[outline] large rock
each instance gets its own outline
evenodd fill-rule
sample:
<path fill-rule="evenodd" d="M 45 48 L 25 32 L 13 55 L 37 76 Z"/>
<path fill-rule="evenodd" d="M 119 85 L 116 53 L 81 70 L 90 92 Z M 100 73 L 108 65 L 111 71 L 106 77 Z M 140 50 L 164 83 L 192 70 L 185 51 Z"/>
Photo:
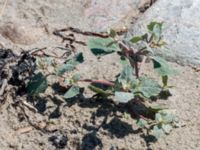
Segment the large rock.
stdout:
<path fill-rule="evenodd" d="M 119 27 L 130 24 L 131 21 L 137 18 L 140 13 L 140 8 L 144 7 L 149 4 L 152 0 L 122 0 L 124 1 L 116 0 L 57 0 L 44 0 L 40 1 L 36 0 L 19 0 L 15 1 L 9 1 L 3 15 L 3 21 L 6 20 L 12 21 L 14 19 L 23 20 L 29 24 L 34 24 L 39 25 L 48 24 L 51 26 L 52 24 L 57 25 L 78 27 L 86 30 L 101 31 L 106 29 L 109 27 Z M 4 5 L 0 1 L 0 6 Z"/>
<path fill-rule="evenodd" d="M 154 21 L 164 21 L 166 26 L 166 30 L 164 31 L 164 35 L 165 39 L 168 43 L 168 47 L 174 51 L 175 55 L 171 60 L 177 61 L 183 64 L 192 64 L 200 66 L 200 10 L 200 0 L 158 0 L 151 8 L 147 10 L 144 14 L 131 28 L 129 34 L 128 32 L 128 37 L 146 32 L 146 26 L 149 22 Z"/>

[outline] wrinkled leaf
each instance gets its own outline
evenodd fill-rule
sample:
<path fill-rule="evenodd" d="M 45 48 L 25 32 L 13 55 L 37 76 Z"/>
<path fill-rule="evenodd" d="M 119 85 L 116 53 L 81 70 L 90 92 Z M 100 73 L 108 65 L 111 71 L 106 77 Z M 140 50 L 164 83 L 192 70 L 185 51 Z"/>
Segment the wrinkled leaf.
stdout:
<path fill-rule="evenodd" d="M 40 72 L 36 74 L 31 80 L 28 84 L 26 88 L 27 92 L 31 95 L 35 96 L 41 93 L 44 93 L 48 87 L 48 85 L 47 81 L 46 76 L 45 76 Z"/>
<path fill-rule="evenodd" d="M 127 103 L 128 102 L 134 98 L 134 94 L 133 93 L 123 92 L 115 92 L 115 98 L 114 98 L 117 102 L 122 103 Z"/>
<path fill-rule="evenodd" d="M 72 98 L 76 96 L 80 93 L 80 88 L 77 86 L 74 86 L 70 87 L 70 89 L 64 94 L 64 98 L 67 99 Z"/>
<path fill-rule="evenodd" d="M 159 84 L 155 80 L 151 79 L 144 77 L 146 78 L 141 78 L 140 85 L 138 89 L 140 93 L 141 92 L 146 98 L 149 98 L 153 96 L 157 96 L 161 91 L 161 88 Z"/>
<path fill-rule="evenodd" d="M 160 57 L 156 56 L 152 57 L 154 68 L 157 73 L 161 76 L 165 76 L 177 74 L 177 71 L 172 68 L 172 67 L 168 65 L 167 61 Z"/>
<path fill-rule="evenodd" d="M 90 39 L 89 40 L 88 45 L 90 49 L 94 55 L 100 56 L 112 53 L 119 49 L 119 47 L 117 43 L 115 43 L 113 39 L 109 38 L 92 38 Z M 113 44 L 110 44 L 111 43 Z"/>

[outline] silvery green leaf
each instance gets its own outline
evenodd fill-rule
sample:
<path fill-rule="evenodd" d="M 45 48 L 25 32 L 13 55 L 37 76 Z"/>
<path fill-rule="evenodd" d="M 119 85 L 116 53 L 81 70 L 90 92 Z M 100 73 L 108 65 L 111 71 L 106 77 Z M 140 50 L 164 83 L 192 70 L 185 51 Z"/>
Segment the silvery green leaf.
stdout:
<path fill-rule="evenodd" d="M 119 47 L 117 43 L 115 42 L 114 41 L 112 38 L 90 38 L 88 44 L 88 46 L 94 55 L 99 56 L 100 56 L 112 53 L 120 49 L 119 48 Z M 109 44 L 112 43 L 114 44 Z"/>
<path fill-rule="evenodd" d="M 162 128 L 166 134 L 169 134 L 171 132 L 172 128 L 173 127 L 169 124 L 162 124 Z"/>
<path fill-rule="evenodd" d="M 80 93 L 80 88 L 76 86 L 74 86 L 70 87 L 70 89 L 64 94 L 64 98 L 67 99 L 72 98 L 76 96 Z"/>
<path fill-rule="evenodd" d="M 145 120 L 140 118 L 140 119 L 137 120 L 136 124 L 141 128 L 142 128 L 148 125 L 148 122 Z"/>
<path fill-rule="evenodd" d="M 74 70 L 76 66 L 84 61 L 83 54 L 82 53 L 78 53 L 78 54 L 74 56 L 74 57 L 70 59 L 64 64 L 57 68 L 57 73 L 59 76 L 65 74 L 63 73 L 68 72 Z"/>
<path fill-rule="evenodd" d="M 62 66 L 57 69 L 57 74 L 60 76 L 64 74 L 66 72 L 68 72 L 74 70 L 76 65 L 74 62 L 74 64 L 66 63 L 68 64 L 63 64 Z"/>
<path fill-rule="evenodd" d="M 154 136 L 158 139 L 166 134 L 165 133 L 163 130 L 161 125 L 155 125 L 153 128 L 152 132 L 153 136 Z"/>
<path fill-rule="evenodd" d="M 161 28 L 162 30 L 162 27 L 163 23 L 157 22 L 153 21 L 155 22 L 151 22 L 148 26 L 147 24 L 147 27 L 150 32 L 152 32 L 156 29 L 154 28 Z"/>
<path fill-rule="evenodd" d="M 156 113 L 155 118 L 156 122 L 160 123 L 161 122 L 163 121 L 162 117 L 160 113 Z"/>
<path fill-rule="evenodd" d="M 121 88 L 125 90 L 130 90 L 135 88 L 138 83 L 138 81 L 134 75 L 133 74 L 133 70 L 131 66 L 127 65 L 126 64 L 123 68 L 122 72 L 120 74 L 117 79 L 117 84 L 121 85 L 120 89 Z"/>
<path fill-rule="evenodd" d="M 128 102 L 134 98 L 134 94 L 133 93 L 123 92 L 115 92 L 115 98 L 114 98 L 117 102 L 122 103 L 127 103 Z"/>
<path fill-rule="evenodd" d="M 161 91 L 162 90 L 159 84 L 154 80 L 149 78 L 143 77 L 145 78 L 141 78 L 140 84 L 138 88 L 138 91 L 142 93 L 146 98 L 149 98 L 153 96 L 157 96 Z"/>
<path fill-rule="evenodd" d="M 165 76 L 177 74 L 177 71 L 172 68 L 172 67 L 168 65 L 167 61 L 160 57 L 156 56 L 152 57 L 154 68 L 157 73 L 162 76 Z"/>
<path fill-rule="evenodd" d="M 80 80 L 81 76 L 80 74 L 76 74 L 72 76 L 72 79 L 74 83 L 78 82 Z"/>

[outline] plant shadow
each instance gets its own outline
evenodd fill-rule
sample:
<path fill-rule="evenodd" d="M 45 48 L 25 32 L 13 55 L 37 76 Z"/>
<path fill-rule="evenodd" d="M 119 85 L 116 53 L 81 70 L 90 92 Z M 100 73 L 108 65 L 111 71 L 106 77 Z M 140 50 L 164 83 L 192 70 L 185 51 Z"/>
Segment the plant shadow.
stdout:
<path fill-rule="evenodd" d="M 132 119 L 137 119 L 139 115 L 143 115 L 145 116 L 152 117 L 153 116 L 149 116 L 149 112 L 147 112 L 147 108 L 142 104 L 129 103 L 127 104 L 117 104 L 113 102 L 114 101 L 110 99 L 94 98 L 86 98 L 82 96 L 81 97 L 73 99 L 69 101 L 67 101 L 66 107 L 70 107 L 74 105 L 74 104 L 78 104 L 79 107 L 84 108 L 96 108 L 96 111 L 91 114 L 90 121 L 92 124 L 88 125 L 86 122 L 83 126 L 83 128 L 89 132 L 89 135 L 85 135 L 85 138 L 82 139 L 83 145 L 82 143 L 83 150 L 85 145 L 85 149 L 89 149 L 87 144 L 84 144 L 85 140 L 89 138 L 88 136 L 96 136 L 96 142 L 94 142 L 93 140 L 93 145 L 100 146 L 101 141 L 97 142 L 100 139 L 97 135 L 98 132 L 100 132 L 100 129 L 106 132 L 107 135 L 111 138 L 115 138 L 122 139 L 130 134 L 142 134 L 142 130 L 138 128 L 134 129 L 132 124 L 127 121 L 123 119 L 123 114 L 125 113 L 129 113 Z M 104 119 L 100 125 L 97 125 L 96 120 L 101 117 L 102 118 L 103 117 Z M 146 142 L 148 141 L 146 136 L 141 136 Z M 100 143 L 98 144 L 94 144 L 95 143 Z M 94 146 L 93 149 L 95 149 Z"/>

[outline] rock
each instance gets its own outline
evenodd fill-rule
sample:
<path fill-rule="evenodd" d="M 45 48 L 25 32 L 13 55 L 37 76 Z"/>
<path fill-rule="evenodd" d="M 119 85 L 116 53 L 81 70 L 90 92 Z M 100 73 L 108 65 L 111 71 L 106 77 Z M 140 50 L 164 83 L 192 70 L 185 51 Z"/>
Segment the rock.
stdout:
<path fill-rule="evenodd" d="M 170 49 L 174 51 L 175 56 L 170 58 L 171 60 L 176 61 L 182 64 L 191 64 L 200 66 L 200 13 L 198 13 L 200 10 L 200 0 L 172 0 L 168 1 L 164 0 L 158 0 L 151 8 L 146 11 L 142 17 L 138 19 L 138 20 L 131 28 L 127 36 L 128 39 L 133 35 L 137 35 L 146 32 L 146 25 L 153 21 L 163 21 L 166 26 L 164 33 L 164 37 L 167 42 Z"/>
<path fill-rule="evenodd" d="M 4 25 L 0 26 L 0 33 L 4 38 L 8 39 L 14 43 L 14 44 L 29 45 L 36 43 L 40 38 L 42 35 L 43 37 L 43 30 L 44 29 L 31 27 L 27 25 L 26 26 L 20 25 L 14 22 L 10 23 L 5 23 Z"/>
<path fill-rule="evenodd" d="M 127 21 L 130 22 L 132 21 L 129 21 L 133 18 L 137 18 L 137 17 L 139 14 L 139 10 L 137 7 L 139 6 L 139 2 L 136 0 L 125 0 L 121 1 L 117 0 L 92 0 L 88 8 L 86 8 L 85 12 L 85 16 L 88 20 L 89 18 L 89 26 L 97 30 L 106 30 L 108 27 L 113 26 L 117 27 L 119 28 L 120 26 L 127 25 Z"/>
<path fill-rule="evenodd" d="M 5 11 L 3 16 L 3 20 L 12 20 L 16 18 L 22 21 L 22 20 L 28 24 L 34 24 L 41 25 L 47 23 L 51 25 L 61 25 L 64 27 L 68 26 L 72 26 L 84 29 L 84 30 L 101 31 L 113 26 L 119 28 L 119 27 L 128 26 L 130 22 L 137 18 L 140 13 L 140 8 L 147 4 L 150 0 L 107 0 L 74 0 L 76 1 L 68 0 L 56 0 L 58 1 L 50 0 L 41 1 L 35 0 L 28 1 L 22 0 L 16 1 L 10 1 Z"/>

